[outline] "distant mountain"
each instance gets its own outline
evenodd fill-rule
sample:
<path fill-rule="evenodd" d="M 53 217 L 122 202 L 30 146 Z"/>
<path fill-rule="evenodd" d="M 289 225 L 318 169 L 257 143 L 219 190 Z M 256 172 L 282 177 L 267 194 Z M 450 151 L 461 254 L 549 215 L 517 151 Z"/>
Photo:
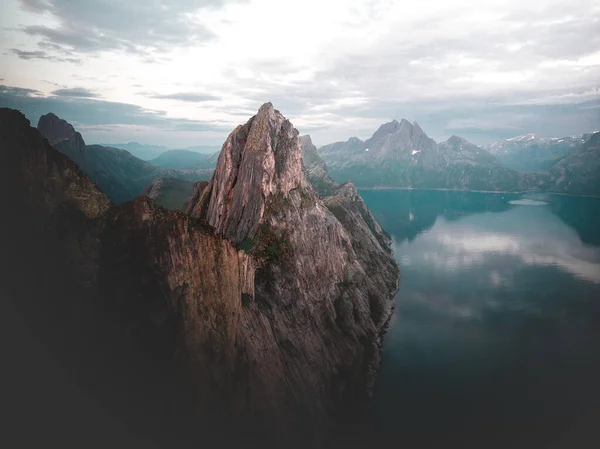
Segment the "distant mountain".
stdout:
<path fill-rule="evenodd" d="M 539 137 L 532 134 L 521 135 L 490 144 L 481 146 L 482 148 L 495 155 L 502 164 L 517 171 L 528 172 L 547 172 L 551 165 L 559 158 L 563 157 L 572 149 L 583 144 L 592 134 L 587 134 L 576 136 L 548 139 Z"/>
<path fill-rule="evenodd" d="M 552 184 L 549 190 L 555 192 L 565 193 L 577 195 L 589 195 L 600 196 L 600 132 L 596 132 L 589 137 L 582 145 L 574 147 L 567 154 L 552 165 L 549 170 Z"/>
<path fill-rule="evenodd" d="M 174 148 L 163 146 L 142 144 L 137 142 L 131 142 L 127 143 L 105 144 L 100 145 L 116 148 L 123 149 L 128 151 L 135 156 L 144 160 L 149 161 L 158 157 L 165 152 L 173 150 L 183 150 L 198 153 L 211 154 L 220 151 L 221 147 L 207 145 L 195 146 L 183 148 Z"/>
<path fill-rule="evenodd" d="M 159 167 L 185 170 L 208 169 L 214 169 L 217 164 L 217 160 L 220 153 L 219 152 L 207 153 L 201 153 L 189 150 L 170 150 L 163 153 L 156 158 L 149 161 L 151 163 Z"/>
<path fill-rule="evenodd" d="M 144 188 L 141 195 L 153 199 L 155 203 L 168 209 L 185 211 L 188 203 L 194 194 L 196 188 L 203 188 L 207 185 L 207 181 L 199 181 L 195 183 L 190 181 L 174 178 L 157 178 Z"/>
<path fill-rule="evenodd" d="M 148 145 L 143 144 L 136 142 L 128 142 L 130 143 L 102 144 L 102 146 L 115 148 L 122 149 L 127 151 L 133 155 L 143 160 L 148 161 L 157 157 L 161 154 L 170 149 L 170 148 L 164 146 Z"/>
<path fill-rule="evenodd" d="M 438 144 L 441 149 L 446 151 L 455 163 L 461 163 L 483 165 L 498 166 L 502 165 L 496 156 L 463 138 L 455 135 L 453 135 L 446 141 Z"/>
<path fill-rule="evenodd" d="M 305 135 L 300 137 L 300 142 L 302 150 L 303 163 L 307 173 L 307 176 L 319 196 L 322 197 L 332 194 L 336 183 L 330 177 L 327 170 L 326 164 L 319 155 L 316 148 L 313 144 L 310 135 Z"/>
<path fill-rule="evenodd" d="M 200 146 L 195 146 L 180 148 L 176 148 L 176 150 L 185 150 L 200 153 L 208 154 L 219 153 L 221 149 L 221 147 L 220 146 L 208 145 L 198 145 Z"/>
<path fill-rule="evenodd" d="M 493 155 L 462 138 L 455 136 L 438 145 L 433 139 L 429 138 L 416 122 L 412 124 L 404 119 L 400 122 L 395 120 L 380 127 L 369 140 L 363 141 L 354 137 L 345 142 L 334 143 L 320 148 L 319 153 L 327 164 L 331 177 L 337 182 L 350 179 L 359 187 L 443 188 L 448 189 L 517 191 L 542 188 L 547 179 L 537 175 L 525 174 L 503 167 Z"/>
<path fill-rule="evenodd" d="M 134 156 L 126 150 L 98 145 L 86 145 L 80 133 L 76 132 L 73 127 L 53 114 L 48 114 L 41 117 L 38 124 L 38 130 L 50 142 L 54 142 L 54 148 L 66 155 L 78 165 L 100 188 L 108 197 L 112 201 L 118 204 L 128 201 L 141 194 L 143 188 L 156 178 L 176 178 L 194 181 L 210 178 L 211 171 L 181 171 L 157 167 Z"/>

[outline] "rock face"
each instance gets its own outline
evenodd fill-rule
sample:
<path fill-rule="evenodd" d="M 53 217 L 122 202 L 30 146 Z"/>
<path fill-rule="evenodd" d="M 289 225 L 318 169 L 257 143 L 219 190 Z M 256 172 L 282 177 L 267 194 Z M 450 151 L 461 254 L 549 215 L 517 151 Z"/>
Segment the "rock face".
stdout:
<path fill-rule="evenodd" d="M 52 114 L 41 116 L 38 125 L 38 130 L 57 150 L 66 155 L 78 165 L 106 194 L 110 200 L 118 204 L 132 199 L 140 194 L 146 185 L 158 178 L 174 178 L 192 181 L 210 178 L 212 171 L 180 171 L 158 167 L 135 157 L 125 150 L 97 145 L 86 145 L 80 133 L 76 132 L 71 125 Z"/>
<path fill-rule="evenodd" d="M 176 210 L 185 211 L 188 204 L 195 192 L 195 183 L 190 181 L 173 178 L 158 178 L 154 180 L 143 189 L 141 195 L 152 199 L 157 204 L 166 208 Z M 199 183 L 207 184 L 207 181 L 199 181 Z"/>
<path fill-rule="evenodd" d="M 312 142 L 310 135 L 300 136 L 303 158 L 303 164 L 306 170 L 308 180 L 323 199 L 326 206 L 343 223 L 347 230 L 351 230 L 353 243 L 363 242 L 374 237 L 378 243 L 372 246 L 366 245 L 366 252 L 371 248 L 377 248 L 390 253 L 391 238 L 381 227 L 375 219 L 351 182 L 347 182 L 341 185 L 335 183 L 328 174 L 326 163 L 322 160 Z M 361 248 L 356 252 L 363 253 Z"/>
<path fill-rule="evenodd" d="M 306 179 L 302 167 L 302 155 L 297 130 L 268 102 L 243 126 L 236 128 L 225 143 L 213 178 L 191 213 L 205 219 L 221 234 L 233 240 L 256 259 L 255 298 L 248 303 L 249 325 L 261 346 L 248 348 L 248 354 L 258 351 L 278 354 L 278 361 L 269 372 L 257 373 L 277 397 L 306 411 L 298 420 L 310 420 L 314 417 L 324 422 L 333 410 L 356 411 L 369 395 L 379 363 L 381 338 L 393 307 L 392 297 L 397 288 L 398 268 L 387 247 L 366 223 L 356 223 L 352 217 L 364 219 L 359 210 L 345 210 L 342 205 L 356 200 L 353 187 L 339 193 L 340 209 L 337 217 L 318 196 Z M 312 429 L 322 433 L 322 427 L 314 422 Z M 373 252 L 360 254 L 368 246 Z M 264 328 L 265 319 L 271 324 Z M 315 391 L 319 399 L 314 401 Z"/>
<path fill-rule="evenodd" d="M 462 138 L 454 136 L 440 145 L 427 136 L 417 123 L 412 124 L 404 119 L 400 122 L 395 121 L 382 125 L 365 143 L 356 138 L 322 147 L 318 151 L 328 165 L 331 176 L 335 181 L 351 180 L 359 187 L 441 188 L 446 189 L 491 190 L 519 191 L 530 189 L 540 189 L 546 180 L 543 176 L 523 175 L 501 166 L 493 156 Z"/>
<path fill-rule="evenodd" d="M 332 432 L 336 425 L 355 425 L 369 397 L 380 361 L 380 345 L 398 284 L 398 268 L 390 254 L 389 240 L 371 216 L 351 185 L 340 186 L 335 194 L 322 201 L 305 178 L 297 131 L 268 103 L 246 125 L 236 128 L 225 144 L 214 176 L 205 188 L 198 183 L 188 209 L 205 220 L 164 209 L 145 196 L 115 207 L 77 165 L 53 149 L 18 111 L 0 110 L 0 160 L 4 185 L 0 194 L 9 213 L 1 222 L 0 242 L 8 265 L 1 270 L 0 286 L 45 341 L 57 350 L 61 360 L 101 404 L 131 428 L 167 448 L 175 441 L 189 440 L 190 444 L 226 445 L 239 436 L 237 443 L 281 446 L 320 447 L 328 436 L 353 435 L 346 426 L 344 435 Z"/>

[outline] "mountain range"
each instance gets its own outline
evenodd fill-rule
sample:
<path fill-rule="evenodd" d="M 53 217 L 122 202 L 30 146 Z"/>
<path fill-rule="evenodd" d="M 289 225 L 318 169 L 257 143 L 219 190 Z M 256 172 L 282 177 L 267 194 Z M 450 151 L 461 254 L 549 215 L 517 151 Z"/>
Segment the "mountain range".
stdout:
<path fill-rule="evenodd" d="M 72 125 L 53 114 L 49 113 L 40 117 L 38 124 L 38 129 L 43 136 L 47 138 L 52 146 L 75 162 L 100 188 L 108 197 L 112 201 L 119 204 L 137 197 L 147 185 L 157 178 L 172 178 L 181 179 L 193 182 L 200 180 L 209 180 L 213 170 L 178 170 L 159 167 L 134 156 L 126 150 L 98 145 L 86 145 L 82 136 L 74 129 Z"/>
<path fill-rule="evenodd" d="M 127 143 L 114 143 L 110 144 L 102 143 L 100 145 L 107 147 L 117 148 L 126 150 L 135 156 L 143 160 L 149 161 L 156 158 L 167 151 L 176 150 L 181 150 L 205 154 L 217 152 L 221 149 L 217 146 L 206 145 L 181 148 L 176 148 L 176 149 L 164 146 L 156 145 L 143 144 L 136 142 L 129 142 Z"/>
<path fill-rule="evenodd" d="M 297 129 L 269 103 L 229 135 L 220 153 L 214 173 L 207 184 L 195 183 L 184 212 L 166 209 L 154 203 L 152 190 L 123 204 L 114 204 L 101 189 L 123 180 L 101 177 L 91 161 L 113 160 L 103 167 L 119 167 L 122 158 L 96 159 L 95 152 L 115 153 L 102 147 L 91 151 L 68 123 L 46 115 L 36 130 L 18 110 L 0 109 L 0 195 L 5 213 L 0 223 L 0 243 L 5 263 L 0 272 L 0 290 L 39 340 L 44 343 L 72 383 L 111 417 L 112 421 L 92 423 L 86 446 L 95 446 L 95 433 L 103 434 L 117 423 L 142 439 L 139 447 L 173 447 L 228 447 L 231 443 L 248 447 L 329 447 L 354 443 L 372 392 L 381 357 L 382 338 L 391 315 L 399 280 L 399 268 L 391 254 L 390 239 L 374 219 L 351 183 L 333 186 L 333 194 L 320 197 L 307 178 Z M 128 161 L 132 154 L 117 153 Z"/>
<path fill-rule="evenodd" d="M 220 153 L 219 151 L 211 153 L 200 153 L 188 150 L 169 150 L 162 153 L 156 158 L 149 161 L 153 165 L 164 168 L 168 168 L 182 170 L 213 170 L 216 166 L 218 157 Z"/>
<path fill-rule="evenodd" d="M 514 137 L 490 144 L 484 145 L 481 147 L 497 157 L 500 162 L 507 167 L 520 171 L 529 172 L 547 172 L 552 165 L 560 158 L 564 156 L 571 150 L 583 144 L 591 137 L 592 133 L 584 134 L 583 135 L 549 139 L 543 138 L 530 134 Z"/>
<path fill-rule="evenodd" d="M 452 136 L 447 141 L 439 143 L 428 137 L 418 124 L 404 120 L 385 123 L 366 142 L 354 137 L 345 142 L 338 142 L 320 147 L 318 151 L 334 181 L 339 182 L 350 179 L 360 188 L 396 188 L 447 189 L 520 192 L 527 191 L 544 191 L 593 195 L 600 195 L 596 185 L 600 172 L 594 144 L 588 145 L 598 133 L 563 139 L 538 139 L 531 135 L 510 139 L 487 146 L 477 146 L 458 136 Z M 528 172 L 526 168 L 536 168 Z"/>

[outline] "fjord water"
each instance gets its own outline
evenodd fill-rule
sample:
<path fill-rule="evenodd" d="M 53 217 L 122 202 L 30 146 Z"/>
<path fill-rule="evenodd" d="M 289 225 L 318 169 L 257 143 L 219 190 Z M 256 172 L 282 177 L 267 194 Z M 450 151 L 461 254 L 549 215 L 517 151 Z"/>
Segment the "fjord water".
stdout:
<path fill-rule="evenodd" d="M 373 422 L 381 441 L 404 449 L 457 447 L 466 448 L 572 448 L 599 447 L 600 438 L 600 199 L 562 196 L 438 191 L 381 190 L 360 192 L 380 224 L 393 236 L 395 256 L 401 266 L 401 281 L 394 314 L 384 343 L 382 368 L 375 391 Z"/>

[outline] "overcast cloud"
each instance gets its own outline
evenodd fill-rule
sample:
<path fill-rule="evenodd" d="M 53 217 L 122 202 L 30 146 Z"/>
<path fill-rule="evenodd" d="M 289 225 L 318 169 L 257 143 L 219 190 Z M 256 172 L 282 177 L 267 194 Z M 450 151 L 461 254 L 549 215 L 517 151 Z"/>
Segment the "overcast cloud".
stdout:
<path fill-rule="evenodd" d="M 78 125 L 87 141 L 137 140 L 144 143 L 180 146 L 222 143 L 228 132 L 254 114 L 261 104 L 270 100 L 303 133 L 310 133 L 318 145 L 355 136 L 367 139 L 381 123 L 402 118 L 419 122 L 429 135 L 440 141 L 455 133 L 480 143 L 532 132 L 548 137 L 578 134 L 600 129 L 600 0 L 423 0 L 414 3 L 389 0 L 306 0 L 282 4 L 281 0 L 128 0 L 4 0 L 0 6 L 0 106 L 19 107 L 35 123 L 41 113 L 52 112 Z"/>

